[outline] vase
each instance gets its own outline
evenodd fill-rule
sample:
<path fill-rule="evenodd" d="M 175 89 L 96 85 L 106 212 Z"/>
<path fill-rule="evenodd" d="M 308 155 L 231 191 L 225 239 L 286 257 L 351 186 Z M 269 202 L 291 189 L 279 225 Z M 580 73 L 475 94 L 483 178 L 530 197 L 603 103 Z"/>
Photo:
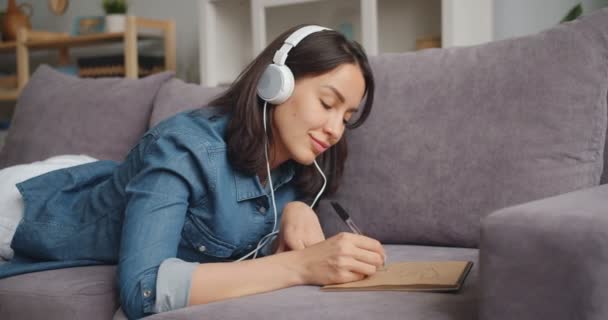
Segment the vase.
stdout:
<path fill-rule="evenodd" d="M 6 11 L 3 16 L 2 21 L 2 36 L 4 41 L 12 41 L 16 40 L 18 31 L 19 29 L 24 28 L 31 30 L 30 16 L 33 14 L 33 10 L 32 6 L 28 3 L 23 3 L 19 5 L 16 4 L 16 0 L 9 0 L 8 5 Z M 21 8 L 28 8 L 29 12 L 26 15 Z"/>
<path fill-rule="evenodd" d="M 110 14 L 105 16 L 105 28 L 106 32 L 124 32 L 125 28 L 126 19 L 126 15 L 122 14 Z"/>

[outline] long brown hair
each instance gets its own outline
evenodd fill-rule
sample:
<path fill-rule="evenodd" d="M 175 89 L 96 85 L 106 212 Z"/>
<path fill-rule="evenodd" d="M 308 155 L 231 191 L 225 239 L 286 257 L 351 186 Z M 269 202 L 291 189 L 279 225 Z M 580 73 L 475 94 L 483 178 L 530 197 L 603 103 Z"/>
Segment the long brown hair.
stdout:
<path fill-rule="evenodd" d="M 298 25 L 286 31 L 275 39 L 246 67 L 224 93 L 209 103 L 210 106 L 219 107 L 223 112 L 231 114 L 225 137 L 228 149 L 228 159 L 236 169 L 251 175 L 265 171 L 263 113 L 263 100 L 257 96 L 257 84 L 267 65 L 271 63 L 275 52 L 279 49 L 289 35 L 305 25 Z M 295 80 L 307 76 L 316 76 L 326 73 L 343 64 L 355 64 L 360 67 L 365 81 L 365 101 L 359 116 L 355 121 L 347 125 L 347 129 L 357 128 L 366 120 L 372 109 L 375 85 L 371 69 L 366 55 L 361 45 L 355 41 L 348 40 L 339 32 L 327 30 L 310 34 L 290 51 L 285 64 L 291 69 Z M 338 188 L 347 155 L 346 131 L 340 141 L 320 156 L 317 161 L 327 178 L 328 184 L 325 194 L 333 194 Z M 317 194 L 323 182 L 315 167 L 296 164 L 295 185 L 303 197 L 309 198 Z M 272 123 L 272 111 L 274 106 L 269 104 L 269 123 Z M 272 130 L 268 131 L 268 144 L 272 144 Z"/>

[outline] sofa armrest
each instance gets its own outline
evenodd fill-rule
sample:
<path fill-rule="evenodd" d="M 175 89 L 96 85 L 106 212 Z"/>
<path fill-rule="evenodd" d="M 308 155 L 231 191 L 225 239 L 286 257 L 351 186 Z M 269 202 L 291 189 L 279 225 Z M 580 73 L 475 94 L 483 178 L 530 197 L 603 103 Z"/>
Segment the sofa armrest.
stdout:
<path fill-rule="evenodd" d="M 489 215 L 482 221 L 480 251 L 480 319 L 521 319 L 608 319 L 608 233 L 608 184 L 502 209 Z"/>

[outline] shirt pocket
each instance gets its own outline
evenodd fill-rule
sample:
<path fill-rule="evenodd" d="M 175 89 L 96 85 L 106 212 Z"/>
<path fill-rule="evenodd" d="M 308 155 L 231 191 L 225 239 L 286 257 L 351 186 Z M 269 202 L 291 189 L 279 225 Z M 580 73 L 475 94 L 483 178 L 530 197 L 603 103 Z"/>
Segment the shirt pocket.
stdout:
<path fill-rule="evenodd" d="M 186 218 L 182 232 L 182 237 L 186 245 L 191 247 L 196 252 L 213 261 L 224 261 L 233 255 L 237 248 L 237 246 L 222 240 L 215 236 L 209 228 L 199 219 L 195 216 L 189 215 Z"/>

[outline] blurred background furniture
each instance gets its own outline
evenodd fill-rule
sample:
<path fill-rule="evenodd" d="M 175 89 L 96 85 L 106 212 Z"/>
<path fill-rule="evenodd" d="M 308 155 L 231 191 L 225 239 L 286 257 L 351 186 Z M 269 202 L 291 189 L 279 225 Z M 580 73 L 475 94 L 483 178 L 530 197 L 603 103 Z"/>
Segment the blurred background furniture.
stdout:
<path fill-rule="evenodd" d="M 441 37 L 441 43 L 433 45 L 445 48 L 455 46 L 471 45 L 484 43 L 493 40 L 494 26 L 493 1 L 485 0 L 470 0 L 466 1 L 446 0 L 324 0 L 317 1 L 305 0 L 199 0 L 200 13 L 199 24 L 199 55 L 201 84 L 211 86 L 229 84 L 253 57 L 260 53 L 266 45 L 283 31 L 296 24 L 311 23 L 323 25 L 343 33 L 348 37 L 359 42 L 370 56 L 386 53 L 399 53 L 416 50 L 416 41 L 420 38 Z"/>
<path fill-rule="evenodd" d="M 75 47 L 96 46 L 111 43 L 124 43 L 124 52 L 123 50 L 125 75 L 129 78 L 137 78 L 139 74 L 138 48 L 137 44 L 139 40 L 163 38 L 164 44 L 164 70 L 176 71 L 176 59 L 175 22 L 170 20 L 159 20 L 128 16 L 124 32 L 118 32 L 73 36 L 66 33 L 59 33 L 43 31 L 35 31 L 22 28 L 18 32 L 16 41 L 0 42 L 0 53 L 15 53 L 17 61 L 16 77 L 10 76 L 3 81 L 16 84 L 14 89 L 3 89 L 0 93 L 0 100 L 15 100 L 29 79 L 30 73 L 30 65 L 29 56 L 31 51 L 38 50 L 59 50 L 59 65 L 67 65 L 69 61 L 69 49 Z"/>

